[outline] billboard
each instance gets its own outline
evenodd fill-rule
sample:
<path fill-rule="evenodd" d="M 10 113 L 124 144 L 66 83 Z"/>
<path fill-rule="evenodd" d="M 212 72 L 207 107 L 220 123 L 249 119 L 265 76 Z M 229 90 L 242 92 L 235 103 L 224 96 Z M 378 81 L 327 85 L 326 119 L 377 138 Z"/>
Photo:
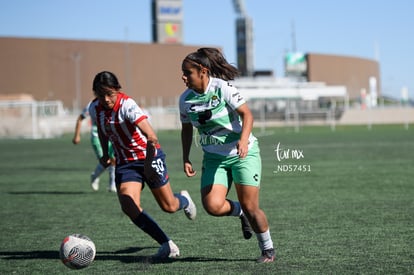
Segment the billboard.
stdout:
<path fill-rule="evenodd" d="M 288 77 L 307 77 L 308 73 L 307 72 L 308 67 L 307 64 L 307 54 L 298 52 L 290 52 L 285 55 L 285 75 Z"/>
<path fill-rule="evenodd" d="M 183 35 L 182 27 L 183 15 L 182 0 L 152 0 L 152 18 L 153 22 L 152 24 L 153 42 L 158 43 L 181 44 L 183 41 L 182 37 Z"/>

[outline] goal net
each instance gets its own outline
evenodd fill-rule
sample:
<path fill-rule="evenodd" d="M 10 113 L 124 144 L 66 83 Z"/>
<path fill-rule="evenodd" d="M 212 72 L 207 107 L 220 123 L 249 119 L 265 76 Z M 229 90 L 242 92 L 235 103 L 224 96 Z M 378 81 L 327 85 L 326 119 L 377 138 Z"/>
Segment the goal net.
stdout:
<path fill-rule="evenodd" d="M 57 136 L 62 135 L 62 129 L 58 127 L 60 118 L 64 115 L 64 109 L 61 101 L 31 101 L 7 100 L 5 101 L 0 101 L 0 138 L 29 138 L 33 139 L 50 138 Z"/>

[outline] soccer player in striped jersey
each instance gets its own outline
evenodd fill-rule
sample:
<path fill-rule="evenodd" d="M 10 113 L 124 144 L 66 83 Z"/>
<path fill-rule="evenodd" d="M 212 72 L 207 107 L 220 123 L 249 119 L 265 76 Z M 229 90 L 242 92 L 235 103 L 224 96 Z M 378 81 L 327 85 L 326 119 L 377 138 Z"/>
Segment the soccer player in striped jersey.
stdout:
<path fill-rule="evenodd" d="M 91 174 L 90 181 L 91 186 L 94 191 L 98 191 L 99 189 L 100 175 L 106 170 L 108 170 L 109 176 L 109 180 L 108 191 L 112 192 L 116 192 L 115 179 L 115 163 L 114 154 L 111 143 L 108 144 L 109 155 L 111 159 L 111 165 L 106 168 L 99 161 L 103 154 L 102 149 L 98 135 L 97 127 L 95 123 L 91 119 L 91 125 L 90 140 L 94 153 L 97 158 L 98 162 L 94 170 Z M 81 131 L 82 121 L 90 116 L 89 113 L 89 107 L 97 100 L 96 98 L 89 102 L 78 117 L 76 123 L 74 135 L 72 142 L 74 145 L 81 143 Z"/>
<path fill-rule="evenodd" d="M 172 192 L 165 160 L 166 155 L 161 148 L 156 134 L 148 121 L 148 117 L 132 98 L 122 92 L 121 87 L 116 76 L 112 72 L 104 71 L 96 75 L 93 82 L 93 91 L 98 100 L 91 112 L 91 117 L 96 121 L 101 144 L 106 144 L 109 139 L 114 147 L 116 162 L 116 182 L 118 196 L 122 210 L 131 220 L 137 226 L 150 236 L 161 245 L 155 258 L 174 258 L 180 255 L 179 249 L 149 214 L 141 207 L 141 192 L 146 182 L 157 202 L 163 211 L 170 213 L 183 209 L 187 217 L 192 220 L 196 218 L 196 208 L 188 192 L 184 190 L 176 194 Z M 107 148 L 103 148 L 104 153 L 101 162 L 104 166 L 108 163 L 109 159 Z"/>
<path fill-rule="evenodd" d="M 200 138 L 200 143 L 204 152 L 203 157 L 201 184 L 202 203 L 206 211 L 212 216 L 236 216 L 241 218 L 243 234 L 246 239 L 250 238 L 249 225 L 255 232 L 262 255 L 258 258 L 257 262 L 273 262 L 275 258 L 275 252 L 270 234 L 268 222 L 265 213 L 259 208 L 259 196 L 261 173 L 261 158 L 257 139 L 252 135 L 253 117 L 243 97 L 235 87 L 228 83 L 238 75 L 238 70 L 228 63 L 220 51 L 214 48 L 200 48 L 195 52 L 188 54 L 182 62 L 182 78 L 187 88 L 180 97 L 179 105 L 182 128 L 181 132 L 182 142 L 184 172 L 189 177 L 193 177 L 196 173 L 189 158 L 193 135 L 193 127 L 197 128 Z M 239 202 L 227 199 L 228 192 L 233 182 L 234 182 Z"/>

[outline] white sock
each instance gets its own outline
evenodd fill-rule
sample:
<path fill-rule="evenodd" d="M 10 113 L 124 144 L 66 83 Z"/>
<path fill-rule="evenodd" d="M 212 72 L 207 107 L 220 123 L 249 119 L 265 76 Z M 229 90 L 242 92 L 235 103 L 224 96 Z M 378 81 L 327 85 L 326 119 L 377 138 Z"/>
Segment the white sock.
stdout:
<path fill-rule="evenodd" d="M 272 249 L 273 247 L 273 243 L 271 238 L 269 228 L 268 230 L 262 233 L 256 233 L 257 238 L 259 246 L 262 251 L 265 250 Z"/>

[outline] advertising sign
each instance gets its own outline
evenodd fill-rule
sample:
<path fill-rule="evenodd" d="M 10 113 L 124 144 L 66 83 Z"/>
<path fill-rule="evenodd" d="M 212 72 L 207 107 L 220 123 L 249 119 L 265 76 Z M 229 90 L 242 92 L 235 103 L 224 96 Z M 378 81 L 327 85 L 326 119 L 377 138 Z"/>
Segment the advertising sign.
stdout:
<path fill-rule="evenodd" d="M 307 75 L 307 55 L 303 53 L 295 52 L 293 53 L 287 53 L 285 56 L 285 70 L 286 76 L 306 77 Z"/>
<path fill-rule="evenodd" d="M 153 12 L 153 42 L 158 43 L 182 43 L 182 25 L 183 15 L 182 0 L 153 0 L 152 6 Z"/>

